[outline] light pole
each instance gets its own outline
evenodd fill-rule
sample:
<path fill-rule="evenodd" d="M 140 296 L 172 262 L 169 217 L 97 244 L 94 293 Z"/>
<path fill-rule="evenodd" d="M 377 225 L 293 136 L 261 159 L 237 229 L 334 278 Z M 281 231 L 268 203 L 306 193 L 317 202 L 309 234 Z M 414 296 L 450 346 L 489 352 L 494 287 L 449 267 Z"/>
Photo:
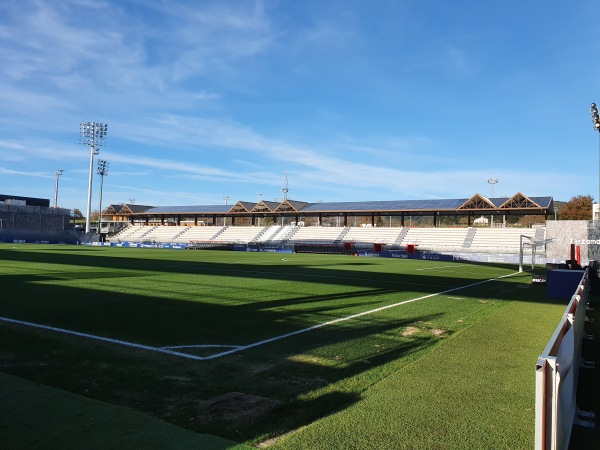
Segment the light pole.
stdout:
<path fill-rule="evenodd" d="M 288 171 L 285 171 L 285 182 L 284 186 L 281 190 L 281 191 L 283 195 L 283 200 L 281 201 L 286 201 L 287 199 L 287 195 L 289 191 L 288 184 Z"/>
<path fill-rule="evenodd" d="M 494 185 L 498 183 L 498 178 L 488 178 L 487 182 L 491 185 L 491 197 L 489 198 L 494 198 Z M 492 213 L 491 218 L 490 228 L 491 226 L 493 229 L 493 221 L 494 217 Z"/>
<path fill-rule="evenodd" d="M 65 170 L 60 169 L 55 172 L 55 182 L 54 201 L 54 208 L 57 208 L 58 194 L 59 182 L 59 178 Z"/>
<path fill-rule="evenodd" d="M 99 204 L 99 211 L 98 230 L 99 234 L 101 229 L 102 215 L 102 202 L 103 184 L 104 176 L 108 174 L 108 169 L 109 163 L 105 160 L 98 160 L 97 170 L 97 174 L 101 175 L 100 197 Z"/>
<path fill-rule="evenodd" d="M 228 201 L 230 197 L 229 195 L 224 195 L 223 198 L 225 202 L 225 205 L 228 205 Z M 223 221 L 223 226 L 227 225 L 226 224 L 226 217 L 224 214 Z"/>
<path fill-rule="evenodd" d="M 88 193 L 86 216 L 86 226 L 85 230 L 86 234 L 90 232 L 91 206 L 93 171 L 93 163 L 94 155 L 99 155 L 99 148 L 105 144 L 107 129 L 107 124 L 96 122 L 82 122 L 80 126 L 81 139 L 80 143 L 83 145 L 90 145 L 90 165 L 89 170 Z"/>
<path fill-rule="evenodd" d="M 498 183 L 498 178 L 488 178 L 487 182 L 491 185 L 491 197 L 489 198 L 494 198 L 494 185 Z"/>
<path fill-rule="evenodd" d="M 593 125 L 593 129 L 600 132 L 600 116 L 597 108 L 595 103 L 591 103 L 590 109 L 592 118 Z M 599 143 L 599 195 L 595 206 L 596 206 L 593 217 L 593 220 L 597 220 L 600 219 L 599 214 L 600 216 L 600 140 Z"/>

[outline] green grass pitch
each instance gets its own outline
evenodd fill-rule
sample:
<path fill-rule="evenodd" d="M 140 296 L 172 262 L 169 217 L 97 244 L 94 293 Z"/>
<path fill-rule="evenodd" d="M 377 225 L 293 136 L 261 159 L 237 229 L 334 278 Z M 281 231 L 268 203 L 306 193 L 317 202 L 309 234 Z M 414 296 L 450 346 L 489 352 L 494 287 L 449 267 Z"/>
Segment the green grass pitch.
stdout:
<path fill-rule="evenodd" d="M 485 448 L 532 448 L 534 365 L 565 307 L 546 299 L 543 287 L 531 285 L 531 273 L 515 274 L 517 267 L 431 261 L 320 255 L 0 244 L 0 370 L 8 374 L 147 414 L 190 430 L 253 444 L 273 438 L 272 448 L 401 448 L 473 448 L 473 442 L 486 442 Z"/>

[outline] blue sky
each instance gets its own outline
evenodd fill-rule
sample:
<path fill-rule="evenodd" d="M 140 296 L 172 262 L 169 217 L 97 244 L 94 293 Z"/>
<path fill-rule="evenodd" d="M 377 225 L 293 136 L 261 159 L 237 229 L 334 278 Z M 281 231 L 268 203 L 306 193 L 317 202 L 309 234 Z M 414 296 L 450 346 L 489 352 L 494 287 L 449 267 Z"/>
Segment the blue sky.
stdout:
<path fill-rule="evenodd" d="M 0 2 L 0 193 L 53 199 L 56 169 L 66 170 L 60 178 L 59 207 L 86 209 L 90 150 L 79 143 L 79 125 L 83 120 L 108 123 L 108 137 L 99 157 L 110 161 L 110 171 L 104 182 L 103 204 L 130 202 L 154 206 L 223 204 L 226 194 L 231 202 L 280 199 L 287 170 L 290 199 L 305 201 L 395 200 L 469 197 L 476 193 L 492 195 L 488 178 L 498 178 L 494 196 L 511 196 L 516 193 L 566 200 L 579 194 L 598 196 L 599 135 L 593 131 L 589 110 L 591 101 L 600 102 L 600 7 L 596 1 L 465 1 L 397 0 L 270 1 L 4 0 Z M 95 174 L 92 209 L 98 209 L 100 178 Z"/>

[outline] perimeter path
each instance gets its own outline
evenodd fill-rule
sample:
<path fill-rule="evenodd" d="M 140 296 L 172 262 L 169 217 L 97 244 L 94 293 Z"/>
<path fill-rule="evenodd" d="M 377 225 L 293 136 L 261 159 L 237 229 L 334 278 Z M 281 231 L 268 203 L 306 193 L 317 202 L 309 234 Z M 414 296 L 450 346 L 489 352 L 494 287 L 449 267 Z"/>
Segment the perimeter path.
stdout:
<path fill-rule="evenodd" d="M 200 361 L 211 360 L 284 339 L 331 325 L 382 311 L 415 302 L 480 285 L 519 274 L 519 271 L 510 274 L 488 279 L 463 286 L 453 288 L 377 308 L 328 321 L 305 328 L 242 346 L 204 345 L 174 346 L 157 347 L 121 340 L 40 324 L 3 317 L 0 317 L 0 321 L 16 324 L 24 326 L 96 340 L 127 347 L 162 353 L 178 357 Z M 227 350 L 208 356 L 197 356 L 176 350 L 183 348 L 227 348 Z"/>

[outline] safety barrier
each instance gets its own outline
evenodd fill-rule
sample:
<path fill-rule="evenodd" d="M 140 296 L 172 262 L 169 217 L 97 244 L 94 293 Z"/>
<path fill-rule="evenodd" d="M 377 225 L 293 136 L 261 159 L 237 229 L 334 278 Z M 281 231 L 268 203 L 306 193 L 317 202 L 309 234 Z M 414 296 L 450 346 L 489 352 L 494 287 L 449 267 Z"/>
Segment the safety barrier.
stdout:
<path fill-rule="evenodd" d="M 535 434 L 535 450 L 564 450 L 568 449 L 573 424 L 588 426 L 594 426 L 590 419 L 595 416 L 591 413 L 580 411 L 576 404 L 578 375 L 580 366 L 587 364 L 581 357 L 582 341 L 586 335 L 584 328 L 586 319 L 586 311 L 588 303 L 589 279 L 589 273 L 586 269 L 573 295 L 559 324 L 543 352 L 538 359 L 536 366 Z"/>

